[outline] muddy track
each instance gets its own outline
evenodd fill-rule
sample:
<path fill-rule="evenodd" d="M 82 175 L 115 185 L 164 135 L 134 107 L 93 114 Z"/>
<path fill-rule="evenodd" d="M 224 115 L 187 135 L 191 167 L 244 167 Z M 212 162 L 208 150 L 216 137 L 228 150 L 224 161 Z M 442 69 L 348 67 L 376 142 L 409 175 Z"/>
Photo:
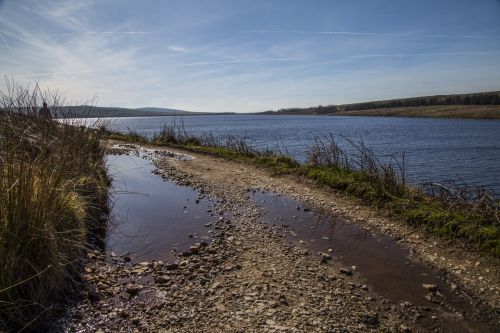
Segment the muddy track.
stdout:
<path fill-rule="evenodd" d="M 141 283 L 141 275 L 134 279 L 135 284 L 121 284 L 122 291 L 129 296 L 119 298 L 111 292 L 104 293 L 74 310 L 68 328 L 77 331 L 113 331 L 117 331 L 186 332 L 351 332 L 460 331 L 469 332 L 494 331 L 498 328 L 499 286 L 497 265 L 460 249 L 450 249 L 392 221 L 381 211 L 376 211 L 359 203 L 296 177 L 271 175 L 267 170 L 222 159 L 175 149 L 167 151 L 194 156 L 193 160 L 176 160 L 155 147 L 157 153 L 152 155 L 158 174 L 182 184 L 197 188 L 202 193 L 217 198 L 220 220 L 213 225 L 212 245 L 198 243 L 174 264 L 159 262 L 138 264 L 125 262 L 119 258 L 112 263 L 106 262 L 103 255 L 96 254 L 88 263 L 88 281 L 94 283 L 99 275 L 111 286 L 120 286 L 120 279 L 136 272 L 150 278 Z M 477 313 L 446 312 L 437 312 L 434 307 L 392 301 L 379 295 L 363 277 L 363 273 L 346 266 L 339 260 L 322 260 L 322 256 L 284 240 L 282 229 L 263 223 L 263 210 L 251 198 L 251 192 L 258 189 L 269 191 L 295 198 L 318 210 L 343 216 L 352 221 L 390 235 L 410 251 L 411 260 L 422 262 L 441 270 L 443 278 L 455 291 L 474 305 Z"/>

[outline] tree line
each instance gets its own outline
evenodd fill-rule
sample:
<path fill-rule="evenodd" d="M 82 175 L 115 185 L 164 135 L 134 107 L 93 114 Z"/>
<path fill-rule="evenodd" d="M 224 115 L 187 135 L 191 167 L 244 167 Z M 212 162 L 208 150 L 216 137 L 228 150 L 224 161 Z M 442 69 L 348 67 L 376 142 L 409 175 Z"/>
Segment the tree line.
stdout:
<path fill-rule="evenodd" d="M 500 90 L 493 92 L 489 92 L 466 94 L 442 95 L 417 97 L 400 99 L 396 99 L 337 105 L 320 106 L 305 108 L 287 108 L 274 111 L 270 111 L 262 112 L 265 114 L 278 112 L 281 113 L 306 114 L 325 114 L 334 113 L 340 111 L 353 111 L 390 108 L 409 107 L 431 106 L 438 105 L 500 105 Z"/>

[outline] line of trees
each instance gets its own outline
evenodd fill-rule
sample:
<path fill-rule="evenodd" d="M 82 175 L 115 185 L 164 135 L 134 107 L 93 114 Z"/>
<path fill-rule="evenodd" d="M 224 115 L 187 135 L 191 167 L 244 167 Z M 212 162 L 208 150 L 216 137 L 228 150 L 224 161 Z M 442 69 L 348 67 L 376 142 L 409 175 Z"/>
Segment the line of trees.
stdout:
<path fill-rule="evenodd" d="M 325 114 L 334 113 L 340 111 L 352 111 L 376 109 L 404 107 L 414 107 L 440 105 L 500 105 L 500 90 L 494 92 L 490 92 L 467 94 L 442 95 L 408 98 L 366 102 L 340 105 L 332 105 L 303 108 L 288 108 L 275 111 L 266 111 L 265 114 L 277 112 L 281 113 L 300 114 Z"/>

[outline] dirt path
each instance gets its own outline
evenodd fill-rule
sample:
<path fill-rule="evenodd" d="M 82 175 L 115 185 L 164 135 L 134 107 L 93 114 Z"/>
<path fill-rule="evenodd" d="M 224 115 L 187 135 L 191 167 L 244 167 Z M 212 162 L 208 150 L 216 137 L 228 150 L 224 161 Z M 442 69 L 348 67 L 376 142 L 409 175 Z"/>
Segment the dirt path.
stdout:
<path fill-rule="evenodd" d="M 117 293 L 103 293 L 97 301 L 86 303 L 73 312 L 70 328 L 76 331 L 124 331 L 179 332 L 348 332 L 463 331 L 478 332 L 483 330 L 469 325 L 459 312 L 449 314 L 447 320 L 427 307 L 414 305 L 408 302 L 394 303 L 376 294 L 362 279 L 362 274 L 336 261 L 320 264 L 320 257 L 283 240 L 281 231 L 262 222 L 262 211 L 249 197 L 249 191 L 261 189 L 296 198 L 318 209 L 345 216 L 351 220 L 393 235 L 403 245 L 409 248 L 415 261 L 420 260 L 443 270 L 443 275 L 456 291 L 467 296 L 478 307 L 484 310 L 484 318 L 498 327 L 499 292 L 498 265 L 461 250 L 451 250 L 391 221 L 380 212 L 306 181 L 290 176 L 276 176 L 256 167 L 175 149 L 167 151 L 194 156 L 193 160 L 176 160 L 157 149 L 155 163 L 158 173 L 182 184 L 198 188 L 201 192 L 218 198 L 220 221 L 213 225 L 213 242 L 210 246 L 198 243 L 175 264 L 158 262 L 130 265 L 118 258 L 113 266 L 102 259 L 89 262 L 88 280 L 96 284 L 96 276 L 102 276 L 106 286 L 118 288 Z M 139 274 L 132 284 L 120 283 L 120 279 L 131 274 Z M 150 274 L 152 282 L 141 281 L 141 276 Z M 121 288 L 129 297 L 116 295 Z"/>

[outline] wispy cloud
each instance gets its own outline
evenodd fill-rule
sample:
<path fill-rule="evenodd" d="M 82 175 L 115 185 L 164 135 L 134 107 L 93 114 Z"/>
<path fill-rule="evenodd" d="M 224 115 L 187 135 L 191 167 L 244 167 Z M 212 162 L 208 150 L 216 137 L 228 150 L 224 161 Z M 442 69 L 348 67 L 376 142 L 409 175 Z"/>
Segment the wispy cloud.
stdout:
<path fill-rule="evenodd" d="M 11 49 L 10 46 L 6 40 L 3 34 L 0 31 L 0 38 L 3 42 L 6 47 L 6 48 L 10 50 Z"/>
<path fill-rule="evenodd" d="M 172 45 L 167 47 L 169 48 L 168 49 L 174 52 L 181 52 L 186 51 L 186 48 L 184 47 Z"/>

